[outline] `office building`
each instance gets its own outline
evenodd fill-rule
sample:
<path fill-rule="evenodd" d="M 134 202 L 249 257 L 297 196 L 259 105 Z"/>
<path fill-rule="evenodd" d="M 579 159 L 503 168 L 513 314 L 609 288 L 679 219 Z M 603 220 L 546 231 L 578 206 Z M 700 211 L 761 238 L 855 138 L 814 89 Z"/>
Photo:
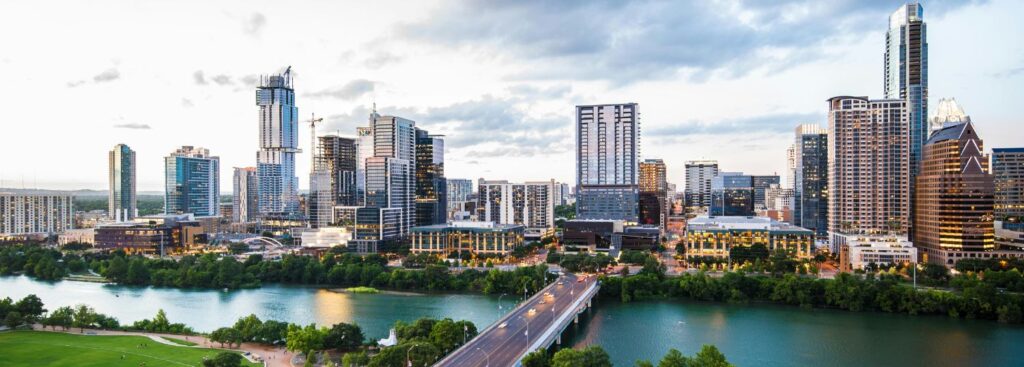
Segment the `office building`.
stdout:
<path fill-rule="evenodd" d="M 235 223 L 244 223 L 255 222 L 258 217 L 258 187 L 255 167 L 235 167 L 233 173 L 233 184 L 232 213 L 231 220 Z"/>
<path fill-rule="evenodd" d="M 0 237 L 39 234 L 49 235 L 59 233 L 74 228 L 73 223 L 74 217 L 73 196 L 68 193 L 41 191 L 21 191 L 17 192 L 0 192 Z"/>
<path fill-rule="evenodd" d="M 190 146 L 183 146 L 165 158 L 165 214 L 184 214 L 189 213 L 198 216 L 219 216 L 219 196 L 220 192 L 219 179 L 219 157 L 211 156 L 208 149 Z"/>
<path fill-rule="evenodd" d="M 754 193 L 754 206 L 755 210 L 763 210 L 767 208 L 765 191 L 772 185 L 781 185 L 780 177 L 777 175 L 751 175 L 752 186 Z"/>
<path fill-rule="evenodd" d="M 735 172 L 720 172 L 717 176 L 713 178 L 712 183 L 711 197 L 712 197 L 709 215 L 714 216 L 755 216 L 755 207 L 754 203 L 755 191 L 753 185 L 753 176 Z"/>
<path fill-rule="evenodd" d="M 560 244 L 561 251 L 567 253 L 587 253 L 592 254 L 600 252 L 605 254 L 616 252 L 622 249 L 613 247 L 613 238 L 614 234 L 623 232 L 626 227 L 625 223 L 620 220 L 597 220 L 575 219 L 564 222 L 564 229 Z"/>
<path fill-rule="evenodd" d="M 829 160 L 828 130 L 814 124 L 804 124 L 796 127 L 793 149 L 794 180 L 792 181 L 794 198 L 793 215 L 793 224 L 816 232 L 819 239 L 827 238 L 828 228 L 828 181 Z"/>
<path fill-rule="evenodd" d="M 686 184 L 684 190 L 684 205 L 692 211 L 701 212 L 706 212 L 711 205 L 711 194 L 712 180 L 719 174 L 717 161 L 709 160 L 701 161 L 687 161 L 685 164 L 685 174 Z"/>
<path fill-rule="evenodd" d="M 348 138 L 335 135 L 325 135 L 317 138 L 317 144 L 312 167 L 313 171 L 324 171 L 330 180 L 331 205 L 353 206 L 357 204 L 356 170 L 357 160 L 357 146 L 356 139 Z"/>
<path fill-rule="evenodd" d="M 202 223 L 190 214 L 173 214 L 142 217 L 138 217 L 134 221 L 108 224 L 95 228 L 95 247 L 103 249 L 118 249 L 130 253 L 139 253 L 160 254 L 179 253 L 197 245 L 207 232 Z"/>
<path fill-rule="evenodd" d="M 917 178 L 917 215 L 914 222 L 915 229 L 913 241 L 922 253 L 924 261 L 951 267 L 958 261 L 965 258 L 990 258 L 995 248 L 993 215 L 994 193 L 994 180 L 988 168 L 989 158 L 983 153 L 984 145 L 971 122 L 945 126 L 946 127 L 933 133 L 924 149 L 921 171 Z"/>
<path fill-rule="evenodd" d="M 918 254 L 917 248 L 906 237 L 889 235 L 869 235 L 857 234 L 855 235 L 843 235 L 837 236 L 839 250 L 839 270 L 843 272 L 850 272 L 856 270 L 866 270 L 873 265 L 878 269 L 884 269 L 899 264 L 917 264 Z"/>
<path fill-rule="evenodd" d="M 259 138 L 260 148 L 257 153 L 258 203 L 259 215 L 271 213 L 299 214 L 298 180 L 295 170 L 295 161 L 298 150 L 298 112 L 295 102 L 295 96 L 292 84 L 291 68 L 287 67 L 282 73 L 260 77 L 256 93 L 256 103 L 259 107 L 260 129 Z"/>
<path fill-rule="evenodd" d="M 356 160 L 356 205 L 360 206 L 365 205 L 366 173 L 366 159 L 374 156 L 373 131 L 372 127 L 375 120 L 378 116 L 375 111 L 370 116 L 369 127 L 357 127 L 357 132 L 356 145 L 357 149 Z"/>
<path fill-rule="evenodd" d="M 664 228 L 669 213 L 668 192 L 668 186 L 666 174 L 666 167 L 664 163 L 661 159 L 648 159 L 639 164 L 639 224 Z"/>
<path fill-rule="evenodd" d="M 500 224 L 476 221 L 477 222 L 456 222 L 435 225 L 414 227 L 410 232 L 411 248 L 412 253 L 435 253 L 439 254 L 460 253 L 506 255 L 524 244 L 524 226 L 513 224 Z"/>
<path fill-rule="evenodd" d="M 936 114 L 930 120 L 930 131 L 938 131 L 948 125 L 952 125 L 971 121 L 970 116 L 966 114 L 961 105 L 957 102 L 955 98 L 943 98 L 939 100 L 935 110 Z"/>
<path fill-rule="evenodd" d="M 445 223 L 448 216 L 447 205 L 447 183 L 444 174 L 444 142 L 441 136 L 431 135 L 425 130 L 416 128 L 415 180 L 416 184 L 416 226 L 425 226 Z"/>
<path fill-rule="evenodd" d="M 765 191 L 765 197 L 766 207 L 762 215 L 759 211 L 759 216 L 765 216 L 780 221 L 788 223 L 794 223 L 794 218 L 795 194 L 793 189 L 789 188 L 784 188 L 777 184 L 771 184 Z"/>
<path fill-rule="evenodd" d="M 909 223 L 910 171 L 909 167 L 910 141 L 907 123 L 906 103 L 903 99 L 870 100 L 866 97 L 839 96 L 829 99 L 828 174 L 828 220 L 830 237 L 837 234 L 870 233 L 906 233 Z M 833 252 L 839 251 L 833 244 Z"/>
<path fill-rule="evenodd" d="M 400 209 L 399 236 L 404 237 L 415 222 L 415 201 L 416 189 L 415 180 L 416 142 L 415 123 L 407 119 L 391 116 L 380 116 L 374 121 L 373 132 L 374 156 L 365 160 L 366 181 L 365 206 L 373 208 L 391 208 Z"/>
<path fill-rule="evenodd" d="M 446 179 L 447 191 L 448 220 L 452 220 L 457 213 L 466 212 L 467 210 L 466 203 L 470 201 L 473 193 L 473 182 L 469 179 Z"/>
<path fill-rule="evenodd" d="M 638 105 L 634 103 L 621 104 L 589 105 L 576 106 L 576 153 L 577 163 L 576 204 L 577 218 L 623 220 L 630 222 L 636 222 L 638 218 L 638 171 L 639 141 L 640 135 Z"/>
<path fill-rule="evenodd" d="M 994 148 L 992 155 L 992 171 L 994 178 L 994 211 L 995 219 L 1003 222 L 1003 226 L 1009 229 L 1024 230 L 1024 148 Z"/>
<path fill-rule="evenodd" d="M 910 201 L 908 205 L 907 223 L 913 223 L 915 215 L 915 193 L 916 177 L 921 167 L 922 150 L 929 136 L 928 107 L 928 55 L 927 28 L 923 18 L 923 7 L 918 3 L 908 3 L 901 6 L 890 15 L 886 39 L 884 58 L 884 98 L 889 100 L 898 99 L 904 101 L 907 129 L 907 145 L 909 179 L 908 194 Z M 910 225 L 907 229 L 912 238 L 915 228 Z"/>
<path fill-rule="evenodd" d="M 801 259 L 807 259 L 813 256 L 814 233 L 809 230 L 763 217 L 701 216 L 687 221 L 685 238 L 686 256 L 689 261 L 698 261 L 703 257 L 710 257 L 728 259 L 732 248 L 739 246 L 748 247 L 762 244 L 770 253 L 779 250 L 784 250 Z"/>
<path fill-rule="evenodd" d="M 130 220 L 138 215 L 137 209 L 136 186 L 136 153 L 124 144 L 118 144 L 108 154 L 109 171 L 108 214 L 110 219 L 118 222 Z"/>
<path fill-rule="evenodd" d="M 330 172 L 326 170 L 314 170 L 310 175 L 310 180 L 309 193 L 307 197 L 306 204 L 307 216 L 310 228 L 316 229 L 329 226 L 333 220 L 333 213 L 335 205 L 335 193 L 332 186 L 332 176 Z"/>
<path fill-rule="evenodd" d="M 522 183 L 512 183 L 502 180 L 486 180 L 480 179 L 478 187 L 477 204 L 477 220 L 484 222 L 492 222 L 498 224 L 513 224 L 522 225 L 527 228 L 527 235 L 531 237 L 538 237 L 550 234 L 555 225 L 554 215 L 555 199 L 555 193 L 559 186 L 554 180 Z"/>

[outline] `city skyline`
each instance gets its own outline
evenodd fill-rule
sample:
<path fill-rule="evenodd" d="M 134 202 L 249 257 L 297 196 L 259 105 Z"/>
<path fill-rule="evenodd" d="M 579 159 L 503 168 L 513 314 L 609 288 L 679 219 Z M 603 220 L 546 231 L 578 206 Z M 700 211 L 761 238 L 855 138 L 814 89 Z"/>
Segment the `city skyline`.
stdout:
<path fill-rule="evenodd" d="M 719 56 L 691 55 L 674 61 L 640 65 L 649 74 L 611 73 L 621 49 L 597 37 L 617 34 L 604 31 L 588 36 L 559 34 L 550 44 L 529 45 L 529 32 L 510 28 L 515 47 L 498 57 L 487 57 L 499 30 L 507 29 L 513 14 L 542 12 L 544 6 L 527 3 L 495 9 L 492 30 L 471 38 L 422 19 L 472 10 L 473 4 L 438 10 L 426 5 L 399 10 L 395 17 L 406 21 L 385 22 L 378 34 L 361 28 L 355 37 L 325 37 L 346 32 L 308 24 L 283 33 L 304 20 L 270 6 L 195 16 L 200 32 L 170 33 L 146 26 L 134 35 L 117 34 L 120 19 L 105 19 L 102 3 L 81 11 L 109 24 L 98 28 L 84 27 L 66 40 L 41 29 L 37 40 L 73 50 L 76 37 L 88 37 L 95 50 L 71 66 L 38 59 L 56 51 L 32 52 L 25 40 L 12 40 L 12 52 L 0 58 L 0 77 L 20 92 L 7 98 L 23 102 L 10 118 L 30 122 L 32 110 L 50 110 L 47 124 L 21 123 L 9 125 L 11 133 L 35 137 L 57 129 L 51 144 L 74 146 L 82 153 L 67 158 L 30 141 L 14 141 L 0 149 L 6 157 L 25 151 L 35 158 L 7 161 L 0 170 L 0 186 L 54 189 L 101 189 L 107 186 L 103 156 L 114 144 L 125 143 L 138 152 L 138 192 L 159 191 L 162 185 L 160 157 L 180 145 L 204 146 L 219 153 L 225 167 L 253 165 L 252 152 L 258 148 L 250 78 L 292 64 L 296 71 L 296 97 L 300 122 L 314 112 L 327 118 L 318 134 L 338 132 L 352 137 L 375 101 L 380 112 L 409 118 L 433 133 L 446 135 L 446 176 L 471 178 L 501 176 L 520 182 L 554 177 L 558 182 L 572 182 L 574 105 L 629 101 L 644 104 L 642 159 L 663 158 L 668 166 L 668 182 L 682 184 L 685 160 L 717 159 L 723 170 L 761 175 L 785 173 L 785 148 L 791 140 L 791 127 L 805 122 L 825 126 L 824 97 L 845 94 L 882 96 L 879 80 L 887 17 L 899 3 L 862 7 L 840 2 L 794 13 L 790 20 L 775 24 L 767 17 L 794 9 L 750 6 L 741 10 L 694 4 L 696 14 L 744 15 L 741 29 L 731 29 L 751 50 L 727 50 Z M 991 148 L 1012 147 L 1024 133 L 1015 128 L 1011 100 L 1018 98 L 1021 52 L 985 40 L 1017 24 L 998 20 L 1018 12 L 1021 4 L 997 1 L 965 5 L 924 2 L 929 35 L 929 105 L 953 96 L 982 124 L 975 124 Z M 42 10 L 30 6 L 10 12 L 22 15 L 1 25 L 30 31 L 55 22 L 71 28 L 79 20 L 63 17 L 45 18 Z M 306 134 L 300 134 L 296 170 L 301 190 L 307 188 L 311 146 Z M 97 109 L 98 99 L 129 99 L 141 89 L 153 97 L 112 108 Z M 262 48 L 285 36 L 297 39 L 295 49 L 267 56 Z M 158 27 L 161 7 L 121 9 Z M 590 58 L 598 65 L 582 71 L 567 70 L 563 59 Z M 721 40 L 724 35 L 706 30 L 707 41 L 679 37 L 678 44 L 700 50 L 701 42 Z M 821 28 L 822 39 L 785 40 L 783 34 Z M 170 52 L 191 54 L 200 49 L 210 54 L 202 63 L 177 57 L 159 61 Z M 602 9 L 562 4 L 552 13 L 581 14 Z M 198 37 L 213 31 L 235 46 L 219 49 L 219 44 Z M 636 40 L 637 51 L 657 45 L 655 30 L 644 30 L 651 40 Z M 654 24 L 665 23 L 667 19 L 647 11 L 640 15 Z M 136 36 L 162 41 L 158 53 Z M 824 24 L 805 14 L 827 15 L 835 24 Z M 373 12 L 362 4 L 351 4 L 351 12 Z M 424 37 L 437 37 L 436 45 L 419 45 Z M 519 62 L 532 66 L 534 76 L 513 64 Z M 221 181 L 230 182 L 231 170 L 221 170 Z M 789 66 L 796 54 L 813 56 Z M 437 93 L 439 79 L 451 87 Z M 740 62 L 765 61 L 757 68 Z M 775 46 L 782 54 L 767 57 Z M 55 102 L 67 108 L 45 108 Z M 360 27 L 361 20 L 342 27 Z M 463 27 L 484 27 L 472 21 Z M 778 91 L 781 82 L 793 87 Z M 410 29 L 425 30 L 417 36 Z"/>

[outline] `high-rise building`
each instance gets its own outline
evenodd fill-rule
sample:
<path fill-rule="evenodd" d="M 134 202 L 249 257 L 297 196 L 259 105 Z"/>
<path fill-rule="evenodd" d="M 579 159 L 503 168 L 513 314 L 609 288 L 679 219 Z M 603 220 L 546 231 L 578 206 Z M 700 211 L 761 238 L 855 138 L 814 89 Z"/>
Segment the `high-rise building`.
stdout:
<path fill-rule="evenodd" d="M 668 187 L 666 167 L 662 159 L 647 159 L 639 164 L 639 224 L 657 226 L 663 228 L 667 220 L 669 205 L 667 196 L 668 192 Z"/>
<path fill-rule="evenodd" d="M 712 179 L 717 176 L 719 171 L 717 161 L 709 160 L 701 161 L 687 161 L 685 164 L 685 171 L 686 184 L 684 190 L 684 205 L 689 208 L 695 209 L 698 211 L 707 211 L 711 204 L 711 193 Z"/>
<path fill-rule="evenodd" d="M 559 186 L 554 180 L 521 183 L 513 183 L 503 180 L 488 180 L 480 179 L 478 186 L 478 202 L 476 206 L 478 220 L 500 224 L 514 224 L 523 225 L 530 229 L 536 230 L 541 229 L 546 230 L 555 226 L 554 219 L 555 193 Z"/>
<path fill-rule="evenodd" d="M 928 107 L 928 55 L 927 28 L 923 18 L 923 7 L 918 3 L 908 3 L 899 7 L 889 18 L 884 57 L 884 99 L 903 99 L 906 112 L 909 168 L 909 223 L 913 222 L 916 207 L 913 203 L 916 197 L 915 193 L 916 177 L 921 167 L 921 156 L 923 147 L 929 136 Z M 913 237 L 914 226 L 907 227 L 909 235 Z"/>
<path fill-rule="evenodd" d="M 992 169 L 994 177 L 995 190 L 994 195 L 994 211 L 995 219 L 1003 222 L 1004 226 L 1010 225 L 1019 229 L 1024 220 L 1024 148 L 993 148 Z"/>
<path fill-rule="evenodd" d="M 55 234 L 73 228 L 74 212 L 72 195 L 68 193 L 46 192 L 0 192 L 0 235 Z"/>
<path fill-rule="evenodd" d="M 712 182 L 711 197 L 711 205 L 709 211 L 710 216 L 755 216 L 755 190 L 753 184 L 753 176 L 743 174 L 736 172 L 720 172 L 717 176 L 713 178 Z"/>
<path fill-rule="evenodd" d="M 124 144 L 118 144 L 108 154 L 109 170 L 109 188 L 108 213 L 109 217 L 117 222 L 132 220 L 137 214 L 136 179 L 136 153 Z"/>
<path fill-rule="evenodd" d="M 242 223 L 255 222 L 258 217 L 258 199 L 257 192 L 258 188 L 256 171 L 256 167 L 235 167 L 233 173 L 232 221 L 236 223 Z"/>
<path fill-rule="evenodd" d="M 446 179 L 447 189 L 447 205 L 450 220 L 456 212 L 462 212 L 467 210 L 466 203 L 470 201 L 470 197 L 473 193 L 473 184 L 471 179 Z"/>
<path fill-rule="evenodd" d="M 366 163 L 366 159 L 374 156 L 373 128 L 372 127 L 375 120 L 378 116 L 375 110 L 370 116 L 369 127 L 357 127 L 356 148 L 357 146 L 356 161 L 356 205 L 360 206 L 365 205 L 366 173 L 365 174 Z"/>
<path fill-rule="evenodd" d="M 416 226 L 424 226 L 447 223 L 447 184 L 444 174 L 444 142 L 441 136 L 431 135 L 425 130 L 416 128 L 416 137 L 415 177 L 416 181 Z"/>
<path fill-rule="evenodd" d="M 780 177 L 777 175 L 753 175 L 751 176 L 753 191 L 754 189 L 754 206 L 755 210 L 764 210 L 767 208 L 765 191 L 772 185 L 781 185 Z"/>
<path fill-rule="evenodd" d="M 785 187 L 792 189 L 796 188 L 795 187 L 795 176 L 797 168 L 796 165 L 796 144 L 792 144 L 787 147 L 786 153 L 787 161 L 787 166 Z"/>
<path fill-rule="evenodd" d="M 931 131 L 938 131 L 948 125 L 958 124 L 971 121 L 970 116 L 965 113 L 961 105 L 957 102 L 955 98 L 941 98 L 935 109 L 936 113 L 930 120 L 930 125 Z"/>
<path fill-rule="evenodd" d="M 588 219 L 623 220 L 634 223 L 638 218 L 638 184 L 637 180 L 640 130 L 638 106 L 635 102 L 624 104 L 586 105 L 576 106 L 577 179 L 576 204 L 577 218 Z"/>
<path fill-rule="evenodd" d="M 766 203 L 765 216 L 784 222 L 792 224 L 794 222 L 793 217 L 793 208 L 795 205 L 795 196 L 793 188 L 785 188 L 778 184 L 772 184 L 765 191 Z"/>
<path fill-rule="evenodd" d="M 923 151 L 921 172 L 917 177 L 917 213 L 914 224 L 916 229 L 913 241 L 926 262 L 952 267 L 960 259 L 989 257 L 995 248 L 993 217 L 994 189 L 993 177 L 988 170 L 988 158 L 983 152 L 983 142 L 970 122 L 946 126 L 946 127 L 933 133 Z"/>
<path fill-rule="evenodd" d="M 794 165 L 793 184 L 794 201 L 793 214 L 793 224 L 814 231 L 819 238 L 826 238 L 828 231 L 828 150 L 828 130 L 816 125 L 805 124 L 795 127 L 795 142 L 793 146 Z"/>
<path fill-rule="evenodd" d="M 282 73 L 261 77 L 256 92 L 256 103 L 259 107 L 260 125 L 260 148 L 257 154 L 258 200 L 259 214 L 276 213 L 299 214 L 298 178 L 295 173 L 296 154 L 298 151 L 298 111 L 295 105 L 295 95 L 292 86 L 292 77 L 288 66 Z"/>
<path fill-rule="evenodd" d="M 366 183 L 365 206 L 376 208 L 392 208 L 400 210 L 399 236 L 405 236 L 415 223 L 415 159 L 416 145 L 415 122 L 403 118 L 390 116 L 380 116 L 374 121 L 373 130 L 374 156 L 365 160 Z"/>
<path fill-rule="evenodd" d="M 906 233 L 909 223 L 909 167 L 910 141 L 905 99 L 870 100 L 866 97 L 839 96 L 829 99 L 828 174 L 828 218 L 830 237 L 836 234 L 873 233 Z"/>
<path fill-rule="evenodd" d="M 332 198 L 331 205 L 353 206 L 357 204 L 356 176 L 357 148 L 355 139 L 332 135 L 319 136 L 314 157 L 313 166 L 313 171 L 324 171 L 330 179 L 330 191 Z"/>
<path fill-rule="evenodd" d="M 307 216 L 310 228 L 321 228 L 329 226 L 333 221 L 333 215 L 335 204 L 335 198 L 332 186 L 332 176 L 328 170 L 313 170 L 310 174 L 309 192 L 306 201 Z"/>
<path fill-rule="evenodd" d="M 190 146 L 183 146 L 165 158 L 165 214 L 193 214 L 197 216 L 214 216 L 219 215 L 219 157 L 211 156 L 208 149 Z"/>

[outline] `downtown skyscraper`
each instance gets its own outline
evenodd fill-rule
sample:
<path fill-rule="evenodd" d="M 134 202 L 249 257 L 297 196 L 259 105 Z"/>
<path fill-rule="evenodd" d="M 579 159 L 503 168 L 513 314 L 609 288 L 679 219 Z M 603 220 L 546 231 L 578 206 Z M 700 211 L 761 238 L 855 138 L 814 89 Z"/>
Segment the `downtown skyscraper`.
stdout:
<path fill-rule="evenodd" d="M 718 162 L 713 160 L 700 160 L 698 161 L 689 161 L 685 162 L 685 173 L 684 206 L 698 212 L 706 212 L 711 204 L 711 191 L 712 181 L 719 173 Z"/>
<path fill-rule="evenodd" d="M 444 174 L 444 141 L 442 136 L 429 134 L 426 130 L 416 128 L 415 176 L 416 208 L 416 215 L 415 226 L 422 226 L 446 223 L 447 218 L 447 184 Z"/>
<path fill-rule="evenodd" d="M 622 104 L 586 105 L 576 106 L 576 155 L 577 161 L 576 204 L 577 218 L 589 219 L 622 220 L 635 223 L 638 219 L 638 165 L 640 132 L 638 106 L 635 102 Z"/>
<path fill-rule="evenodd" d="M 659 159 L 647 159 L 639 164 L 639 223 L 645 225 L 652 225 L 664 229 L 668 217 L 669 211 L 667 172 L 666 166 L 663 160 Z"/>
<path fill-rule="evenodd" d="M 165 214 L 193 214 L 197 216 L 214 216 L 219 215 L 220 175 L 218 157 L 211 156 L 208 149 L 190 146 L 183 146 L 165 158 Z"/>
<path fill-rule="evenodd" d="M 258 189 L 256 171 L 256 167 L 235 167 L 233 173 L 232 223 L 243 223 L 254 222 L 258 217 L 257 195 Z"/>
<path fill-rule="evenodd" d="M 827 238 L 828 224 L 828 131 L 817 125 L 806 124 L 795 127 L 795 141 L 792 147 L 793 163 L 792 181 L 794 198 L 793 219 L 793 224 L 814 231 L 819 238 Z"/>
<path fill-rule="evenodd" d="M 259 107 L 260 131 L 260 149 L 257 153 L 258 207 L 260 215 L 271 213 L 297 214 L 299 209 L 298 186 L 298 179 L 295 173 L 295 161 L 298 150 L 298 111 L 295 105 L 295 96 L 292 84 L 291 67 L 280 73 L 261 77 L 256 92 L 256 103 Z"/>
<path fill-rule="evenodd" d="M 909 189 L 910 205 L 909 220 L 912 224 L 915 214 L 915 195 L 916 176 L 921 168 L 922 150 L 929 136 L 928 107 L 928 55 L 927 28 L 923 18 L 923 7 L 918 3 L 906 3 L 889 16 L 889 25 L 885 39 L 884 68 L 884 99 L 899 99 L 904 101 L 907 116 L 909 173 Z M 913 225 L 907 229 L 913 234 Z"/>
<path fill-rule="evenodd" d="M 134 151 L 124 144 L 118 144 L 108 153 L 109 173 L 108 216 L 117 222 L 132 220 L 137 214 L 136 179 L 136 156 Z"/>

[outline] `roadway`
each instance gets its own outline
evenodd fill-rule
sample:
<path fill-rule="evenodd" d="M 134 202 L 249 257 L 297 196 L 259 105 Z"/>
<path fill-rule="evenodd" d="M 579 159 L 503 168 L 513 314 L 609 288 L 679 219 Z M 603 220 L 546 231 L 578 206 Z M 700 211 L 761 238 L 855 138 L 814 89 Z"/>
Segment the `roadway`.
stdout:
<path fill-rule="evenodd" d="M 489 328 L 434 366 L 513 366 L 526 352 L 528 343 L 535 343 L 548 328 L 553 327 L 554 321 L 565 312 L 579 294 L 598 280 L 596 276 L 578 276 L 567 273 L 497 321 Z M 545 292 L 550 292 L 552 296 L 544 296 Z M 498 327 L 504 323 L 505 327 Z"/>

